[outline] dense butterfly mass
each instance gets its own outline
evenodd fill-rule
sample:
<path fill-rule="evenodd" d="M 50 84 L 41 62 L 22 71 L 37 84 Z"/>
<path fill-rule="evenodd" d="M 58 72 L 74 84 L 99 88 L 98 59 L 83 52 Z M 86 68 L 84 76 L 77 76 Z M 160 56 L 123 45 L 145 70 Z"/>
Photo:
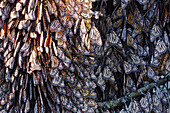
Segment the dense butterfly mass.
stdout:
<path fill-rule="evenodd" d="M 144 96 L 136 98 L 125 103 L 121 107 L 98 109 L 98 102 L 102 102 L 106 101 L 115 100 L 123 96 L 127 95 L 152 82 L 156 82 L 161 79 L 169 77 L 170 71 L 170 59 L 169 55 L 170 47 L 169 33 L 170 29 L 168 25 L 169 23 L 169 0 L 162 1 L 158 0 L 2 0 L 0 3 L 0 112 L 7 113 L 20 113 L 24 112 L 37 113 L 44 113 L 48 112 L 52 113 L 69 112 L 87 113 L 114 112 L 114 111 L 123 113 L 126 112 L 166 112 L 170 111 L 168 103 L 169 88 L 166 84 L 161 87 L 157 87 L 149 90 Z"/>

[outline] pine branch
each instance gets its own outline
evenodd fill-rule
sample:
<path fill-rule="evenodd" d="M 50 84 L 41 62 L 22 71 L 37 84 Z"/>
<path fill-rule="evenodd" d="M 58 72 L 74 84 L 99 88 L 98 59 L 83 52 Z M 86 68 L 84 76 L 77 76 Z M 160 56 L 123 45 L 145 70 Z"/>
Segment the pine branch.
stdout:
<path fill-rule="evenodd" d="M 123 103 L 124 103 L 132 98 L 134 98 L 142 95 L 147 91 L 150 89 L 154 88 L 155 86 L 159 86 L 164 84 L 168 81 L 170 81 L 170 77 L 169 77 L 162 79 L 158 81 L 155 83 L 151 83 L 146 86 L 139 89 L 135 92 L 130 93 L 130 94 L 120 98 L 119 99 L 105 102 L 98 102 L 98 106 L 99 110 L 101 108 L 113 108 L 117 106 L 119 106 Z"/>

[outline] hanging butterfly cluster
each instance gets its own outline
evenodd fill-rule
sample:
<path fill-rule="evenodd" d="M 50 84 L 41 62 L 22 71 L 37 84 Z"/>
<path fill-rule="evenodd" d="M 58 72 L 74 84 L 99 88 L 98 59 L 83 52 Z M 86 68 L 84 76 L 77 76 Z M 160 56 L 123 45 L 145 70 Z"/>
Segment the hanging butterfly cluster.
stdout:
<path fill-rule="evenodd" d="M 91 10 L 92 4 L 95 0 L 4 0 L 0 2 L 0 76 L 0 112 L 39 112 L 43 113 L 47 112 L 52 112 L 57 113 L 65 111 L 80 112 L 87 112 L 97 108 L 96 100 L 97 96 L 95 91 L 96 85 L 94 81 L 96 79 L 92 70 L 94 70 L 96 63 L 94 59 L 94 55 L 91 49 L 92 44 L 101 46 L 102 42 L 100 34 L 96 27 L 91 22 L 91 18 L 93 15 L 97 19 L 101 14 L 98 12 L 94 12 Z"/>
<path fill-rule="evenodd" d="M 162 112 L 166 112 L 168 113 L 170 109 L 165 107 L 170 105 L 168 105 L 168 99 L 167 92 L 163 92 L 160 88 L 157 87 L 152 90 L 148 91 L 140 100 L 134 100 L 129 103 L 129 106 L 127 106 L 118 112 L 123 113 L 128 113 L 128 111 L 132 112 L 141 113 L 141 112 L 148 113 L 153 112 L 157 113 Z"/>
<path fill-rule="evenodd" d="M 70 0 L 2 0 L 0 3 L 0 112 L 52 112 L 56 113 L 65 112 L 89 112 L 93 113 L 97 108 L 97 102 L 102 101 L 116 99 L 121 96 L 128 94 L 149 83 L 158 81 L 162 74 L 165 78 L 170 71 L 169 44 L 168 34 L 169 29 L 168 25 L 169 21 L 168 12 L 168 1 L 161 2 L 153 0 L 96 0 Z M 132 107 L 136 106 L 137 101 L 132 103 Z M 152 99 L 153 103 L 157 95 Z M 95 10 L 101 10 L 101 13 L 97 11 Z M 142 97 L 141 103 L 144 101 Z"/>
<path fill-rule="evenodd" d="M 99 47 L 101 49 L 97 49 L 100 57 L 97 62 L 101 62 L 97 68 L 96 75 L 98 79 L 97 84 L 100 88 L 97 88 L 97 92 L 101 92 L 98 96 L 99 101 L 107 101 L 115 99 L 115 100 L 122 96 L 127 95 L 132 92 L 152 82 L 156 82 L 162 78 L 166 78 L 170 73 L 170 64 L 169 66 L 170 59 L 169 55 L 170 47 L 169 33 L 170 29 L 168 25 L 169 24 L 168 7 L 169 1 L 159 2 L 161 1 L 151 0 L 105 0 L 95 3 L 96 7 L 92 8 L 95 10 L 100 8 L 103 15 L 102 17 L 95 21 L 96 25 L 102 36 L 103 45 Z M 112 112 L 110 107 L 101 112 L 107 111 L 109 109 L 110 112 Z M 135 107 L 137 102 L 133 102 L 132 107 Z M 164 110 L 158 110 L 159 112 Z"/>

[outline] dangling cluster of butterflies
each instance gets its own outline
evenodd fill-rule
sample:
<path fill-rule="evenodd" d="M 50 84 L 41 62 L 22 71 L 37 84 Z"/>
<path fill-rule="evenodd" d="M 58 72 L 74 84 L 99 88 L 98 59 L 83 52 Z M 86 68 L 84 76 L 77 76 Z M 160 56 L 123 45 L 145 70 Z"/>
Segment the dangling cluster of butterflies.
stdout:
<path fill-rule="evenodd" d="M 96 77 L 93 71 L 96 66 L 95 55 L 98 55 L 98 51 L 93 52 L 92 46 L 102 46 L 102 41 L 100 33 L 93 23 L 91 21 L 92 16 L 97 19 L 101 14 L 100 12 L 91 10 L 92 4 L 95 0 L 2 0 L 0 3 L 0 88 L 0 112 L 6 113 L 21 112 L 39 112 L 43 113 L 50 112 L 58 113 L 63 112 L 91 112 L 98 107 L 96 101 L 97 95 L 95 91 L 96 85 L 95 81 Z"/>
<path fill-rule="evenodd" d="M 154 0 L 96 0 L 9 0 L 2 0 L 0 3 L 0 112 L 42 112 L 40 113 L 51 112 L 57 113 L 64 112 L 89 112 L 94 113 L 97 108 L 97 102 L 116 99 L 131 92 L 136 90 L 150 81 L 155 82 L 159 80 L 162 74 L 165 78 L 170 71 L 170 64 L 169 51 L 170 47 L 169 40 L 169 32 L 168 1 L 164 1 L 163 4 Z M 138 102 L 133 102 L 131 106 L 135 107 Z"/>
<path fill-rule="evenodd" d="M 170 72 L 169 59 L 170 59 L 169 55 L 170 49 L 169 31 L 170 29 L 168 25 L 169 21 L 168 10 L 168 5 L 169 1 L 165 1 L 161 3 L 155 0 L 117 0 L 109 1 L 102 1 L 102 6 L 98 6 L 94 9 L 101 7 L 101 11 L 103 15 L 99 20 L 94 21 L 98 29 L 102 35 L 103 45 L 95 49 L 97 52 L 97 59 L 99 64 L 96 70 L 97 81 L 97 85 L 99 86 L 98 92 L 104 92 L 99 95 L 98 93 L 98 101 L 107 101 L 111 100 L 116 99 L 121 96 L 127 95 L 141 87 L 146 85 L 152 82 L 156 82 L 162 78 L 168 77 Z M 134 101 L 130 106 L 135 108 L 137 102 Z M 133 110 L 130 112 L 138 112 Z M 106 111 L 109 109 L 105 109 Z M 97 3 L 100 4 L 100 2 Z"/>
<path fill-rule="evenodd" d="M 163 91 L 159 88 L 157 87 L 152 90 L 147 91 L 147 92 L 142 98 L 138 100 L 134 100 L 129 103 L 129 105 L 119 111 L 121 113 L 126 113 L 131 112 L 142 113 L 140 112 L 148 113 L 152 112 L 156 113 L 161 112 L 166 112 L 168 113 L 170 109 L 165 106 L 169 106 L 167 94 L 169 93 L 165 92 L 161 92 Z"/>

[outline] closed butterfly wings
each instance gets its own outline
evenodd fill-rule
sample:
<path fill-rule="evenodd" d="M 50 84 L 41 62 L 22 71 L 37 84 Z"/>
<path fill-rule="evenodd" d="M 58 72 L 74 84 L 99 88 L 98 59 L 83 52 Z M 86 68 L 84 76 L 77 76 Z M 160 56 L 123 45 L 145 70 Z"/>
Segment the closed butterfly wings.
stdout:
<path fill-rule="evenodd" d="M 151 30 L 150 39 L 151 43 L 152 42 L 158 37 L 162 35 L 162 31 L 160 27 L 158 25 L 154 24 Z"/>
<path fill-rule="evenodd" d="M 123 65 L 125 73 L 127 74 L 131 74 L 129 73 L 137 71 L 138 67 L 137 69 L 137 66 L 132 63 L 125 61 L 124 61 Z"/>
<path fill-rule="evenodd" d="M 135 41 L 132 36 L 128 33 L 127 35 L 127 39 L 126 42 L 127 40 L 127 45 L 130 46 L 131 46 L 135 49 L 137 49 L 137 45 Z"/>
<path fill-rule="evenodd" d="M 122 44 L 119 38 L 115 32 L 113 31 L 108 35 L 107 39 L 110 43 L 111 44 L 118 47 L 118 48 L 122 48 Z"/>
<path fill-rule="evenodd" d="M 89 37 L 91 41 L 91 42 L 95 44 L 95 43 L 99 45 L 100 47 L 102 44 L 102 42 L 101 37 L 99 32 L 95 26 L 92 26 L 91 30 L 90 31 Z"/>
<path fill-rule="evenodd" d="M 164 40 L 159 39 L 157 42 L 155 49 L 158 53 L 160 55 L 166 52 L 168 48 L 167 47 L 164 41 Z"/>
<path fill-rule="evenodd" d="M 120 18 L 124 15 L 123 10 L 120 6 L 116 11 L 112 13 L 112 18 L 115 19 Z"/>
<path fill-rule="evenodd" d="M 134 13 L 134 17 L 136 22 L 140 24 L 139 25 L 143 26 L 143 24 L 144 20 L 142 15 L 141 14 L 141 13 L 138 8 L 135 8 Z"/>
<path fill-rule="evenodd" d="M 130 54 L 132 61 L 133 61 L 135 65 L 146 65 L 145 61 L 140 57 L 132 54 L 131 56 Z"/>

